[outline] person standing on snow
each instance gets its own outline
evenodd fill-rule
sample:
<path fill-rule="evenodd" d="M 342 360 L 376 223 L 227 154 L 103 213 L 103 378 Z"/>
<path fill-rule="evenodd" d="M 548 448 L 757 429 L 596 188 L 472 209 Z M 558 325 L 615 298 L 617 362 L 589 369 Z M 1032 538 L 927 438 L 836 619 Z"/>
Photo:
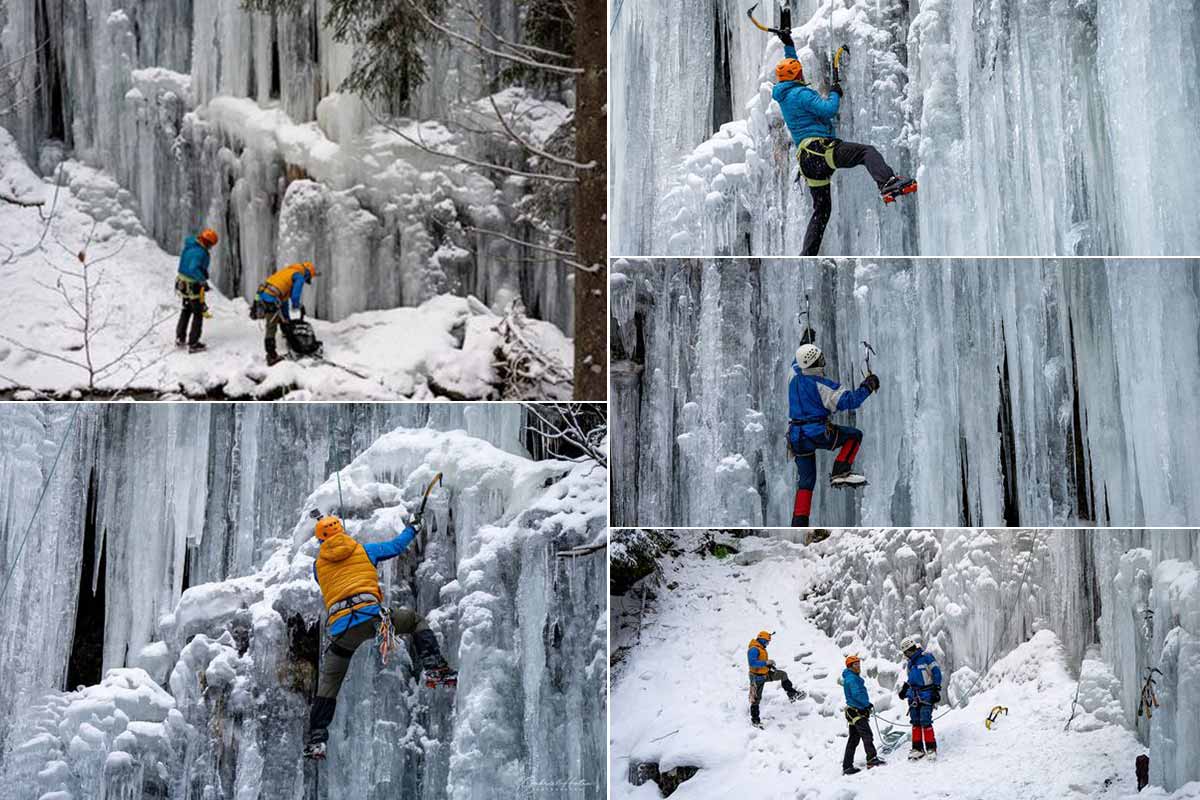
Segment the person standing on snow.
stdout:
<path fill-rule="evenodd" d="M 276 333 L 281 324 L 286 325 L 290 323 L 289 309 L 300 309 L 302 320 L 306 312 L 301 302 L 304 287 L 312 283 L 314 277 L 319 276 L 311 262 L 303 262 L 288 266 L 274 273 L 258 288 L 256 300 L 263 308 L 263 314 L 266 319 L 266 328 L 264 344 L 268 366 L 272 366 L 284 359 L 277 354 Z"/>
<path fill-rule="evenodd" d="M 772 638 L 772 632 L 760 631 L 755 638 L 750 641 L 748 646 L 750 714 L 752 725 L 758 728 L 762 728 L 759 712 L 759 705 L 766 682 L 779 681 L 789 700 L 793 703 L 804 696 L 803 692 L 797 690 L 791 682 L 786 672 L 775 669 L 775 662 L 768 657 L 767 646 Z"/>
<path fill-rule="evenodd" d="M 860 675 L 861 662 L 857 654 L 846 657 L 841 680 L 846 702 L 845 716 L 849 728 L 848 739 L 843 759 L 843 775 L 852 775 L 862 771 L 853 766 L 854 758 L 858 743 L 862 741 L 867 759 L 866 765 L 868 769 L 886 764 L 877 754 L 869 722 L 873 707 L 863 680 Z"/>
<path fill-rule="evenodd" d="M 928 759 L 935 760 L 937 747 L 932 722 L 933 708 L 941 699 L 942 672 L 934 657 L 922 649 L 918 636 L 908 636 L 901 642 L 901 650 L 907 661 L 907 679 L 898 692 L 900 698 L 908 701 L 910 721 L 912 725 L 912 748 L 908 760 Z"/>
<path fill-rule="evenodd" d="M 886 203 L 894 202 L 896 197 L 917 191 L 917 183 L 910 178 L 896 174 L 873 145 L 845 141 L 838 138 L 833 120 L 838 113 L 844 93 L 834 68 L 834 79 L 828 98 L 824 98 L 805 81 L 803 69 L 790 33 L 790 13 L 786 13 L 780 29 L 774 31 L 784 45 L 785 58 L 776 65 L 776 82 L 772 92 L 773 98 L 779 105 L 796 147 L 801 176 L 806 180 L 813 200 L 813 212 L 806 232 L 801 256 L 817 256 L 832 211 L 831 180 L 836 170 L 865 165 Z"/>
<path fill-rule="evenodd" d="M 828 418 L 835 412 L 856 410 L 873 393 L 879 391 L 880 381 L 876 375 L 868 374 L 857 390 L 848 390 L 824 376 L 825 359 L 821 350 L 814 344 L 804 344 L 797 350 L 792 366 L 793 373 L 789 385 L 789 412 L 788 443 L 798 469 L 798 476 L 791 527 L 808 527 L 813 491 L 816 481 L 815 451 L 840 449 L 831 472 L 831 486 L 852 488 L 864 486 L 867 479 L 851 470 L 863 437 L 862 431 L 852 427 L 833 425 Z"/>
<path fill-rule="evenodd" d="M 377 564 L 401 555 L 415 538 L 419 518 L 391 541 L 362 545 L 347 534 L 341 519 L 327 515 L 316 523 L 314 534 L 321 544 L 313 570 L 326 606 L 328 634 L 331 640 L 321 657 L 317 692 L 310 712 L 309 731 L 304 756 L 311 759 L 325 759 L 329 726 L 335 714 L 336 699 L 355 652 L 363 643 L 374 639 L 383 616 L 382 605 L 383 596 L 376 569 Z M 414 610 L 395 608 L 388 610 L 392 631 L 397 634 L 411 634 L 427 686 L 456 685 L 457 673 L 450 668 L 440 651 L 436 636 L 423 617 Z"/>
<path fill-rule="evenodd" d="M 204 229 L 196 236 L 186 238 L 180 258 L 175 290 L 182 300 L 182 308 L 176 330 L 176 347 L 187 346 L 190 353 L 202 352 L 207 348 L 201 341 L 204 316 L 207 312 L 205 293 L 209 288 L 210 251 L 220 241 L 217 233 L 211 229 Z"/>

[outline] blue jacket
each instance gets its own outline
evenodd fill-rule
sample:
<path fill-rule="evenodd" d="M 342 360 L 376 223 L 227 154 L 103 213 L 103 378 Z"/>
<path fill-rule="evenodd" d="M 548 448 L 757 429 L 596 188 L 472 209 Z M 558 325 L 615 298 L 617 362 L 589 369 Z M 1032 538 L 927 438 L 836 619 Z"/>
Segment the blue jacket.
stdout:
<path fill-rule="evenodd" d="M 842 681 L 846 703 L 849 707 L 862 710 L 871 705 L 865 683 L 859 674 L 847 667 L 842 674 Z"/>
<path fill-rule="evenodd" d="M 759 657 L 759 652 L 766 653 L 767 642 L 760 639 L 753 640 L 760 645 L 762 649 L 760 652 L 759 648 L 751 646 L 747 649 L 748 664 L 750 668 L 763 668 L 768 667 L 767 660 Z"/>
<path fill-rule="evenodd" d="M 180 257 L 178 273 L 196 282 L 207 282 L 209 278 L 209 270 L 211 258 L 209 251 L 200 244 L 195 237 L 188 237 L 185 241 L 183 250 Z"/>
<path fill-rule="evenodd" d="M 798 144 L 803 140 L 811 137 L 836 138 L 836 129 L 832 120 L 838 114 L 841 94 L 833 93 L 826 99 L 808 85 L 797 81 L 780 81 L 773 87 L 772 96 L 780 105 L 784 119 L 792 136 L 794 144 Z M 797 55 L 794 47 L 785 46 L 785 57 L 796 59 Z"/>
<path fill-rule="evenodd" d="M 289 308 L 299 308 L 305 283 L 305 278 L 303 273 L 298 272 L 293 275 L 289 298 L 284 301 L 279 309 L 282 316 L 285 320 L 290 320 Z M 257 294 L 258 299 L 271 306 L 277 305 L 278 301 L 276 297 L 264 291 Z"/>
<path fill-rule="evenodd" d="M 807 438 L 817 438 L 824 434 L 825 426 L 824 422 L 830 414 L 842 411 L 851 411 L 860 407 L 870 394 L 869 388 L 861 386 L 853 390 L 842 388 L 838 383 L 812 371 L 806 374 L 794 359 L 792 366 L 793 374 L 789 384 L 789 414 L 791 420 L 805 420 L 804 424 L 791 427 L 793 440 L 799 437 L 795 431 L 802 431 Z"/>
<path fill-rule="evenodd" d="M 934 657 L 922 649 L 918 650 L 908 661 L 907 682 L 909 686 L 908 700 L 911 705 L 917 700 L 924 703 L 931 703 L 933 690 L 935 686 L 940 689 L 942 682 L 942 673 Z"/>
<path fill-rule="evenodd" d="M 415 528 L 408 526 L 396 537 L 386 542 L 364 544 L 363 547 L 373 565 L 397 557 L 403 553 L 416 536 Z M 350 627 L 380 615 L 379 605 L 369 605 L 358 609 L 335 621 L 329 629 L 330 636 L 337 636 Z M 313 568 L 314 578 L 320 583 L 315 562 Z"/>

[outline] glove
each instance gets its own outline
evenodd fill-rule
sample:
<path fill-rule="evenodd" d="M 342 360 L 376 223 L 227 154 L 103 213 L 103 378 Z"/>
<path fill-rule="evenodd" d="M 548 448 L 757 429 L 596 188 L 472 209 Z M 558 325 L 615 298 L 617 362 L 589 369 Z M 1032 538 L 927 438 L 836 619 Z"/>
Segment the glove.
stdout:
<path fill-rule="evenodd" d="M 423 516 L 420 514 L 414 514 L 410 520 L 409 525 L 416 530 L 420 530 L 423 524 Z"/>
<path fill-rule="evenodd" d="M 932 689 L 931 702 L 935 705 L 939 703 L 941 698 L 940 687 L 935 685 Z"/>
<path fill-rule="evenodd" d="M 880 381 L 877 375 L 872 373 L 866 376 L 860 386 L 868 389 L 871 394 L 878 392 L 880 388 Z"/>
<path fill-rule="evenodd" d="M 776 29 L 775 32 L 779 39 L 785 46 L 794 48 L 794 41 L 789 30 L 783 29 Z"/>
<path fill-rule="evenodd" d="M 773 668 L 775 667 L 775 661 L 771 659 L 767 659 L 766 663 L 768 667 Z"/>
<path fill-rule="evenodd" d="M 908 694 L 909 690 L 909 685 L 906 681 L 899 690 L 898 695 L 901 699 L 907 699 Z"/>
<path fill-rule="evenodd" d="M 206 281 L 203 285 L 203 289 L 206 291 L 210 291 L 213 289 L 212 288 L 211 284 Z"/>
<path fill-rule="evenodd" d="M 844 93 L 842 87 L 840 83 L 835 81 L 832 85 L 830 90 L 830 94 L 836 93 L 841 97 Z"/>

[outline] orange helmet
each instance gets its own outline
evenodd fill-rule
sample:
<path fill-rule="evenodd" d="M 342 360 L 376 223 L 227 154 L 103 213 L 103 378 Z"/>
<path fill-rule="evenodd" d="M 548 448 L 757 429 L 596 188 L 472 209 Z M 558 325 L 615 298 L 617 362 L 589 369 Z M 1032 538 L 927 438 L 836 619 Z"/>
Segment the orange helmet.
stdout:
<path fill-rule="evenodd" d="M 341 520 L 334 516 L 327 516 L 320 519 L 315 526 L 315 535 L 320 541 L 324 542 L 333 536 L 346 533 Z"/>
<path fill-rule="evenodd" d="M 757 639 L 763 640 L 769 643 L 772 638 L 772 633 L 764 630 L 759 632 L 756 638 Z"/>
<path fill-rule="evenodd" d="M 218 235 L 212 228 L 205 228 L 197 237 L 197 241 L 203 246 L 210 249 L 218 243 L 219 239 Z"/>
<path fill-rule="evenodd" d="M 777 80 L 781 82 L 798 80 L 803 81 L 804 77 L 802 64 L 798 60 L 791 58 L 786 58 L 778 63 L 776 67 L 776 74 Z"/>
<path fill-rule="evenodd" d="M 852 666 L 853 664 L 860 663 L 861 659 L 856 655 L 853 654 L 846 657 L 845 662 L 845 666 L 848 667 Z"/>

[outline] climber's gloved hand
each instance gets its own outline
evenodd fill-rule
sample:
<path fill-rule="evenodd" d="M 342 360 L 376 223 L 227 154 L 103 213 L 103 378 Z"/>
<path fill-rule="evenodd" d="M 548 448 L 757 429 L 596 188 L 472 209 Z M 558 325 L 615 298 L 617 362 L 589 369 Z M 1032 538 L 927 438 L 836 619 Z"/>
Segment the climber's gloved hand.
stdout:
<path fill-rule="evenodd" d="M 794 47 L 794 41 L 788 29 L 775 29 L 776 34 L 785 47 Z"/>
<path fill-rule="evenodd" d="M 860 386 L 868 389 L 871 394 L 878 392 L 880 388 L 880 381 L 877 375 L 872 373 L 866 376 Z"/>
<path fill-rule="evenodd" d="M 835 80 L 830 89 L 830 94 L 837 93 L 840 97 L 844 95 L 843 89 L 839 81 Z"/>
<path fill-rule="evenodd" d="M 908 694 L 909 690 L 909 685 L 906 681 L 901 687 L 898 693 L 899 699 L 907 699 Z"/>
<path fill-rule="evenodd" d="M 768 667 L 773 668 L 775 667 L 775 661 L 772 659 L 767 659 L 766 663 Z"/>
<path fill-rule="evenodd" d="M 417 513 L 412 516 L 408 525 L 417 531 L 421 530 L 423 523 L 423 515 Z"/>
<path fill-rule="evenodd" d="M 931 698 L 931 702 L 935 705 L 939 703 L 941 698 L 940 686 L 935 685 L 932 689 Z"/>

